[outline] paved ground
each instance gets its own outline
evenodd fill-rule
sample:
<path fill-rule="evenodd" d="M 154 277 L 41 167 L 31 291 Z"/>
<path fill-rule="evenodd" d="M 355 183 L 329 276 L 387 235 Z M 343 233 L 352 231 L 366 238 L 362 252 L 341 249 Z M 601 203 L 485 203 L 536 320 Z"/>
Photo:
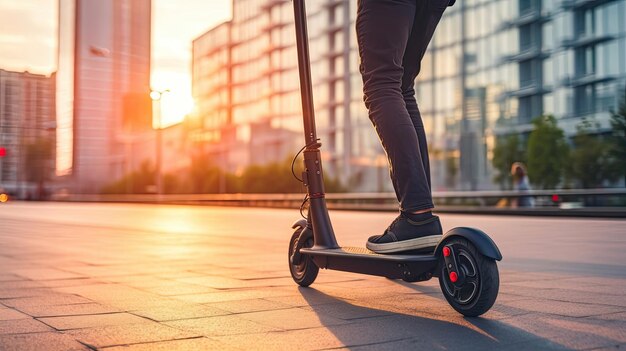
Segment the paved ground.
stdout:
<path fill-rule="evenodd" d="M 0 350 L 128 350 L 275 349 L 444 350 L 624 349 L 626 340 L 626 221 L 449 215 L 441 216 L 445 229 L 461 225 L 481 227 L 499 244 L 505 260 L 500 264 L 501 292 L 494 308 L 481 318 L 463 318 L 447 305 L 435 280 L 416 284 L 323 270 L 311 288 L 298 288 L 289 277 L 286 254 L 291 224 L 297 217 L 297 211 L 273 209 L 97 204 L 14 203 L 0 206 Z M 340 243 L 360 246 L 368 235 L 383 229 L 394 215 L 390 213 L 338 212 L 331 213 Z"/>

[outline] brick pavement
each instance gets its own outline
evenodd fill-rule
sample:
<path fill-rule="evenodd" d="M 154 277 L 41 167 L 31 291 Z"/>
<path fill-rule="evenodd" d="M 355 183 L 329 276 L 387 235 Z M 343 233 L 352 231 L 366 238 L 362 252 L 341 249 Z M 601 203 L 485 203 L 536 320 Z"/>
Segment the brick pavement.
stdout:
<path fill-rule="evenodd" d="M 501 269 L 501 291 L 495 307 L 481 318 L 464 318 L 450 308 L 443 298 L 436 280 L 415 284 L 340 272 L 322 271 L 311 288 L 298 288 L 289 277 L 286 254 L 290 224 L 296 211 L 248 209 L 244 219 L 238 220 L 243 209 L 170 206 L 12 204 L 0 208 L 0 350 L 211 350 L 326 349 L 385 350 L 459 350 L 618 349 L 626 347 L 626 279 L 620 274 L 579 274 L 546 269 L 536 272 L 506 267 L 507 251 Z M 388 214 L 333 214 L 337 228 L 345 228 L 355 216 L 383 226 Z M 498 236 L 496 241 L 507 247 L 507 236 Z M 611 245 L 625 245 L 623 236 Z M 454 215 L 445 215 L 442 220 L 455 221 Z M 620 222 L 604 222 L 614 227 Z"/>

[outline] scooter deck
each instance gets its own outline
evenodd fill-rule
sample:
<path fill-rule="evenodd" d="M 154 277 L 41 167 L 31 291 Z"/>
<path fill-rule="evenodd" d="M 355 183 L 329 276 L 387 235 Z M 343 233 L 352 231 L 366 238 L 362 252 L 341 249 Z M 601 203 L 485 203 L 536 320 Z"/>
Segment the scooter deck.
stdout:
<path fill-rule="evenodd" d="M 416 281 L 427 280 L 436 275 L 436 270 L 438 263 L 438 257 L 428 254 L 402 254 L 398 255 L 380 254 L 375 253 L 365 248 L 359 247 L 344 247 L 332 249 L 318 248 L 301 248 L 300 253 L 311 257 L 318 267 L 328 269 L 381 276 L 393 279 L 402 279 L 406 281 Z"/>

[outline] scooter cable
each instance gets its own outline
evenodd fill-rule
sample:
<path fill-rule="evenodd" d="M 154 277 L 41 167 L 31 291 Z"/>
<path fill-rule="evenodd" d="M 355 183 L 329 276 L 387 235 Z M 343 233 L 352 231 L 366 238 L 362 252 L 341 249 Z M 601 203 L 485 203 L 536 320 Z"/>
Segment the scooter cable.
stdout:
<path fill-rule="evenodd" d="M 317 138 L 316 141 L 306 145 L 301 148 L 296 154 L 292 160 L 291 166 L 291 170 L 292 174 L 299 182 L 303 183 L 305 182 L 296 175 L 294 170 L 295 162 L 302 151 L 304 151 L 308 146 L 316 144 L 320 139 L 321 138 Z"/>
<path fill-rule="evenodd" d="M 294 157 L 291 164 L 291 170 L 292 174 L 299 182 L 303 183 L 304 181 L 298 177 L 295 173 L 294 168 L 296 159 L 297 159 L 300 154 L 307 146 L 307 144 L 300 149 Z"/>

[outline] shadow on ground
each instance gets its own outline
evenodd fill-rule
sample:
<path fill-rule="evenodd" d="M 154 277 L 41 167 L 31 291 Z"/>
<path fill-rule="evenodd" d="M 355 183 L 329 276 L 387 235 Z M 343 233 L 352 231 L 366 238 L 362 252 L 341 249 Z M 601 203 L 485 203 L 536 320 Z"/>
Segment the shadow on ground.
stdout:
<path fill-rule="evenodd" d="M 447 320 L 441 315 L 425 316 L 400 313 L 391 309 L 366 307 L 357 305 L 354 301 L 333 297 L 321 291 L 311 288 L 299 288 L 300 293 L 310 304 L 312 311 L 316 312 L 321 322 L 346 348 L 353 349 L 391 350 L 406 349 L 441 350 L 500 350 L 541 349 L 562 350 L 567 348 L 549 340 L 530 333 L 497 320 L 491 320 L 479 317 L 467 318 L 457 315 Z M 335 318 L 343 314 L 366 317 L 348 319 L 353 323 L 342 325 L 334 325 Z M 327 304 L 317 304 L 321 299 L 326 300 Z M 413 294 L 405 294 L 407 299 L 412 298 Z M 426 286 L 428 292 L 435 289 Z M 401 283 L 411 287 L 412 284 Z"/>

